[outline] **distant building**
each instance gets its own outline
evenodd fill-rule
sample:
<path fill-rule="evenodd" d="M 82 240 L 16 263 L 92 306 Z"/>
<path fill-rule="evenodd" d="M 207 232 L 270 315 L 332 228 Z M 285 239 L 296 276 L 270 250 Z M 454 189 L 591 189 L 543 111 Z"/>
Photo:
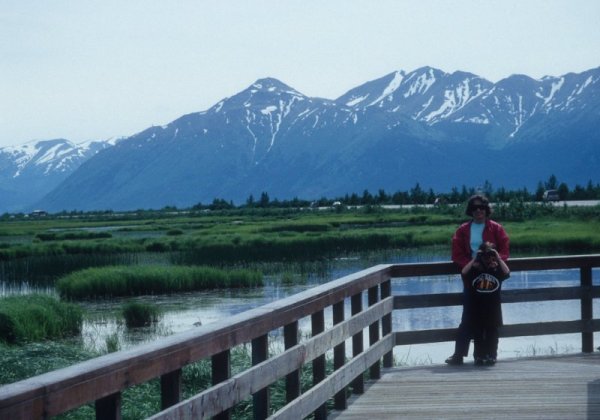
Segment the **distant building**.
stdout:
<path fill-rule="evenodd" d="M 49 214 L 45 211 L 43 210 L 35 210 L 30 213 L 30 217 L 44 217 L 48 215 Z"/>
<path fill-rule="evenodd" d="M 560 199 L 559 193 L 558 190 L 553 190 L 546 190 L 543 194 L 543 200 L 546 201 L 559 201 Z"/>

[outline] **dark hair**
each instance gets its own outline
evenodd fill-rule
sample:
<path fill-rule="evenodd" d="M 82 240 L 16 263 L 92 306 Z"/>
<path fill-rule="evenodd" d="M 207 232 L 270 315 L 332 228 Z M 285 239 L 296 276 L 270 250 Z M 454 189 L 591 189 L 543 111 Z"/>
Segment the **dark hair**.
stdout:
<path fill-rule="evenodd" d="M 482 258 L 490 255 L 494 255 L 496 254 L 492 251 L 497 249 L 494 243 L 490 242 L 483 242 L 478 248 L 477 256 L 477 260 L 481 263 Z"/>
<path fill-rule="evenodd" d="M 474 201 L 481 201 L 481 202 L 486 208 L 485 213 L 486 211 L 486 217 L 490 216 L 492 212 L 491 208 L 489 204 L 489 201 L 484 195 L 478 194 L 471 196 L 468 201 L 467 206 L 465 213 L 472 218 L 473 214 L 474 206 Z"/>
<path fill-rule="evenodd" d="M 496 247 L 494 243 L 487 241 L 481 244 L 478 249 L 480 251 L 485 255 L 491 253 L 492 250 L 496 250 Z"/>

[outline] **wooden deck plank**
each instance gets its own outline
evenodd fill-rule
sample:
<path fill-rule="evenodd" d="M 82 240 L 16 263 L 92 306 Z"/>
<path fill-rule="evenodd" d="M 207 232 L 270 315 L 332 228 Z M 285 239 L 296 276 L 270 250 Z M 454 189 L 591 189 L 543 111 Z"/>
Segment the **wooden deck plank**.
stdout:
<path fill-rule="evenodd" d="M 494 367 L 477 367 L 470 363 L 460 366 L 433 365 L 429 366 L 384 369 L 381 379 L 367 383 L 364 394 L 350 398 L 348 407 L 345 411 L 331 413 L 330 418 L 339 420 L 354 419 L 408 419 L 412 418 L 445 419 L 483 418 L 490 419 L 529 419 L 533 418 L 554 419 L 600 419 L 600 352 L 590 354 L 581 354 L 564 356 L 525 358 L 499 361 Z"/>

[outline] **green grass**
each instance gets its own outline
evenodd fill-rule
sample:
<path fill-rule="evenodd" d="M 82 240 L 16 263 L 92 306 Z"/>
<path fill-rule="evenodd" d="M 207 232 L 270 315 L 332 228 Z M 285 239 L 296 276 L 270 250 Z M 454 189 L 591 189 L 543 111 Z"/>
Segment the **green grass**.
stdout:
<path fill-rule="evenodd" d="M 586 222 L 575 222 L 568 220 L 540 219 L 542 220 L 529 221 L 521 223 L 507 223 L 505 226 L 511 241 L 511 249 L 527 251 L 538 250 L 543 250 L 547 252 L 555 252 L 588 253 L 600 250 L 600 222 L 591 220 Z"/>
<path fill-rule="evenodd" d="M 0 298 L 0 341 L 7 343 L 15 343 L 32 342 L 65 337 L 77 334 L 81 331 L 83 312 L 79 306 L 69 303 L 62 302 L 53 297 L 45 295 L 29 295 L 25 296 L 15 296 Z"/>
<path fill-rule="evenodd" d="M 148 326 L 159 321 L 161 313 L 157 306 L 149 303 L 131 301 L 124 304 L 122 310 L 122 314 L 125 320 L 125 323 L 128 328 L 134 328 Z"/>
<path fill-rule="evenodd" d="M 34 236 L 41 241 L 49 241 L 72 240 L 82 240 L 97 239 L 110 238 L 113 236 L 108 232 L 98 232 L 76 231 L 69 232 L 63 232 L 59 233 L 53 232 L 49 232 L 39 233 Z"/>
<path fill-rule="evenodd" d="M 69 343 L 48 341 L 37 343 L 27 343 L 20 346 L 10 346 L 0 342 L 0 385 L 12 383 L 54 370 L 72 365 L 79 362 L 99 356 L 97 353 L 84 350 L 80 347 Z"/>
<path fill-rule="evenodd" d="M 68 299 L 85 299 L 104 298 L 120 296 L 132 296 L 175 293 L 198 290 L 221 288 L 250 287 L 258 287 L 263 285 L 262 274 L 252 270 L 224 270 L 210 267 L 190 266 L 114 266 L 110 267 L 90 268 L 69 274 L 58 281 L 56 287 L 61 297 Z"/>
<path fill-rule="evenodd" d="M 212 265 L 221 266 L 239 263 L 315 261 L 355 252 L 435 246 L 449 246 L 451 237 L 458 225 L 467 219 L 461 206 L 440 208 L 384 209 L 378 208 L 345 210 L 341 212 L 271 209 L 246 211 L 236 210 L 225 212 L 168 217 L 132 216 L 123 220 L 71 219 L 58 219 L 0 222 L 0 261 L 17 265 L 21 260 L 29 270 L 38 258 L 45 261 L 36 272 L 15 276 L 21 278 L 26 276 L 33 282 L 38 282 L 38 275 L 49 281 L 78 269 L 113 264 L 136 264 L 129 257 L 146 253 L 167 255 L 175 265 Z M 567 208 L 513 201 L 496 207 L 492 217 L 505 226 L 511 238 L 511 248 L 520 251 L 590 253 L 600 251 L 600 241 L 591 233 L 600 231 L 600 210 L 596 207 Z M 94 238 L 84 231 L 79 239 L 67 239 L 67 235 L 81 228 L 111 228 L 111 237 Z M 45 235 L 53 240 L 39 241 Z M 55 232 L 60 228 L 62 237 Z"/>

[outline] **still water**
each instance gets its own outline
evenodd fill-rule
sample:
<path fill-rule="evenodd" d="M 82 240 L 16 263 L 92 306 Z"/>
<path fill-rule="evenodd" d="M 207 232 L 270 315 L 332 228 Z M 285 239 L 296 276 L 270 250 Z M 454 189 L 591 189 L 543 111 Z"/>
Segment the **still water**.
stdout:
<path fill-rule="evenodd" d="M 125 348 L 198 327 L 285 297 L 348 274 L 382 263 L 398 263 L 448 261 L 446 249 L 429 250 L 407 250 L 351 256 L 333 260 L 317 265 L 268 267 L 264 268 L 266 285 L 259 289 L 241 289 L 209 291 L 160 296 L 145 296 L 137 299 L 156 303 L 164 314 L 159 324 L 129 332 L 120 321 L 119 311 L 125 299 L 104 300 L 84 303 L 86 314 L 82 335 L 85 347 L 101 350 L 106 349 L 107 337 L 118 338 L 120 348 Z M 581 348 L 581 334 L 565 334 L 550 336 L 501 338 L 498 359 L 535 355 L 579 352 Z M 504 324 L 568 320 L 577 320 L 580 316 L 580 306 L 578 301 L 555 301 L 503 305 Z M 393 315 L 393 329 L 397 331 L 419 329 L 453 328 L 458 325 L 461 314 L 461 307 L 443 308 L 415 309 L 395 311 Z M 503 285 L 504 289 L 574 286 L 579 284 L 579 270 L 553 270 L 542 272 L 515 272 Z M 396 279 L 392 281 L 393 294 L 401 295 L 462 292 L 461 281 L 457 275 Z M 397 346 L 394 351 L 396 362 L 410 365 L 440 363 L 453 352 L 453 343 L 438 343 L 425 345 Z M 34 292 L 55 293 L 53 287 L 33 288 L 23 283 L 17 286 L 0 282 L 0 295 L 23 294 Z M 280 331 L 272 334 L 272 346 L 281 347 Z M 310 319 L 300 321 L 300 328 L 308 336 Z M 594 284 L 600 284 L 600 270 L 593 270 Z M 294 281 L 293 285 L 285 284 L 281 279 L 290 276 L 291 271 Z M 330 310 L 325 312 L 327 325 L 332 325 L 332 316 Z M 593 317 L 600 318 L 600 306 L 596 303 Z M 594 339 L 597 344 L 600 339 L 600 333 L 596 333 Z M 346 316 L 350 317 L 350 309 L 346 308 Z M 351 353 L 351 343 L 346 346 Z"/>

